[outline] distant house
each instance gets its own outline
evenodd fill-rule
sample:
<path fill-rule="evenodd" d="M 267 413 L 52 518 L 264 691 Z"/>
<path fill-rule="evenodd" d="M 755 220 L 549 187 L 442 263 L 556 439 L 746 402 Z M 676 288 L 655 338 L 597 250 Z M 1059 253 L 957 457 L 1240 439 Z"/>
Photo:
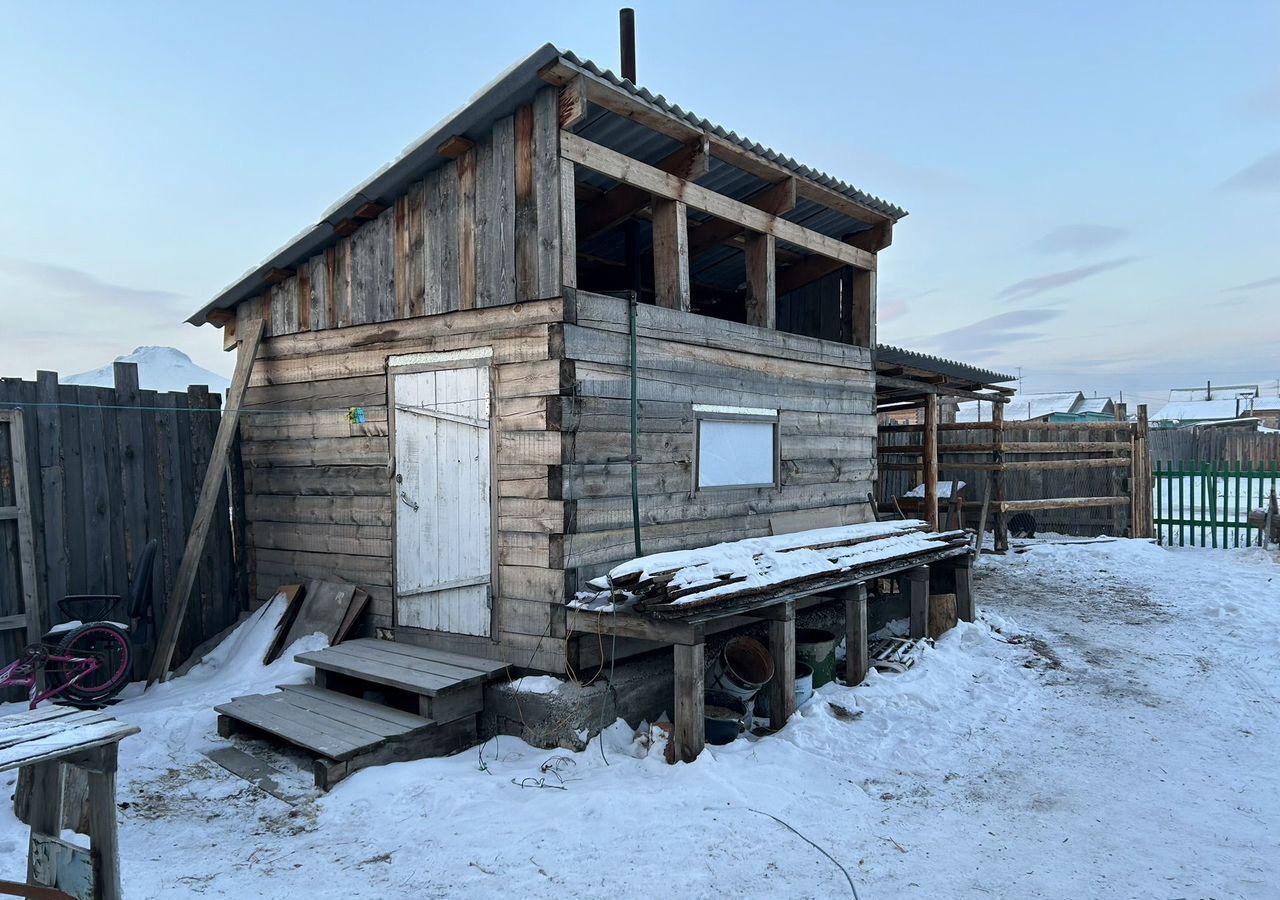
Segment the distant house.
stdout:
<path fill-rule="evenodd" d="M 1280 427 L 1280 396 L 1263 396 L 1261 387 L 1257 384 L 1214 385 L 1208 382 L 1203 388 L 1171 389 L 1169 402 L 1151 417 L 1151 424 L 1158 428 L 1175 428 L 1227 422 L 1237 419 L 1256 419 L 1265 427 L 1273 428 Z"/>
<path fill-rule="evenodd" d="M 1280 396 L 1275 397 L 1259 397 L 1254 400 L 1251 410 L 1251 415 L 1259 420 L 1263 427 L 1274 429 L 1280 429 Z"/>
<path fill-rule="evenodd" d="M 1111 421 L 1115 419 L 1115 406 L 1110 398 L 1102 397 L 1086 398 L 1081 391 L 1070 392 L 1020 393 L 1011 398 L 1004 411 L 1005 421 L 1060 423 L 1092 421 Z M 991 405 L 976 400 L 959 404 L 956 422 L 970 422 L 991 421 Z"/>

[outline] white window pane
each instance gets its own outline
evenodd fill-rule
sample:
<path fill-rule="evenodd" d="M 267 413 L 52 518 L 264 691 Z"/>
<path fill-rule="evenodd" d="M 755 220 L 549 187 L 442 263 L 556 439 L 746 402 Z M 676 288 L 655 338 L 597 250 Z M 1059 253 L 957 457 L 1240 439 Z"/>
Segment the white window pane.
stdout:
<path fill-rule="evenodd" d="M 769 422 L 699 420 L 698 467 L 698 487 L 774 484 L 775 426 Z"/>

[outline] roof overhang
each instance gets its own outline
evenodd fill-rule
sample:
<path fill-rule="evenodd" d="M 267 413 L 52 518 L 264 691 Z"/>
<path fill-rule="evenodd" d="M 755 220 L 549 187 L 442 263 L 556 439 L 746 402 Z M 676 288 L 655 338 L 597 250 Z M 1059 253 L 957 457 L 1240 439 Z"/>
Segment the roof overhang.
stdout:
<path fill-rule="evenodd" d="M 877 409 L 883 411 L 912 408 L 920 405 L 929 394 L 959 399 L 1006 403 L 1015 389 L 1002 384 L 1016 380 L 1013 376 L 983 369 L 963 363 L 882 344 L 876 348 L 876 389 Z"/>
<path fill-rule="evenodd" d="M 863 221 L 882 220 L 888 225 L 907 214 L 904 210 L 693 115 L 659 97 L 548 43 L 515 64 L 475 95 L 465 106 L 444 119 L 395 159 L 330 207 L 316 224 L 304 230 L 260 264 L 232 283 L 186 321 L 198 326 L 205 323 L 215 311 L 228 309 L 261 293 L 269 285 L 272 272 L 288 271 L 337 242 L 339 227 L 361 218 L 360 211 L 371 204 L 386 206 L 408 190 L 411 185 L 455 157 L 441 152 L 444 144 L 456 136 L 478 141 L 485 136 L 493 122 L 515 112 L 517 108 L 532 101 L 539 90 L 557 82 L 556 74 L 572 73 L 650 110 L 654 116 L 681 129 L 701 131 L 727 151 L 732 148 L 749 167 L 753 159 L 762 169 L 787 173 L 807 184 L 815 196 L 845 207 L 847 212 L 866 211 Z"/>

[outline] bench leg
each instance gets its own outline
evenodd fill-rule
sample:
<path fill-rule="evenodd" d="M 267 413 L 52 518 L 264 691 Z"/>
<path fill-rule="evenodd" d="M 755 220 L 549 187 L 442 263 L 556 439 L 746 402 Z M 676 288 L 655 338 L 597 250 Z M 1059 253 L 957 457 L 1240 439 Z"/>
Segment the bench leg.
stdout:
<path fill-rule="evenodd" d="M 781 729 L 795 711 L 796 703 L 795 677 L 796 667 L 794 604 L 787 603 L 782 618 L 770 620 L 768 626 L 769 650 L 774 659 L 775 673 L 768 685 L 770 708 L 770 726 L 774 729 Z"/>
<path fill-rule="evenodd" d="M 957 559 L 954 569 L 956 602 L 957 600 L 957 614 L 960 619 L 967 622 L 974 622 L 976 618 L 976 609 L 972 589 L 972 557 L 967 555 Z"/>
<path fill-rule="evenodd" d="M 673 760 L 691 762 L 699 756 L 705 746 L 705 698 L 704 694 L 705 652 L 703 643 L 689 645 L 674 645 L 674 682 L 675 696 L 674 747 Z"/>
<path fill-rule="evenodd" d="M 929 566 L 919 566 L 906 572 L 905 576 L 910 607 L 910 637 L 915 640 L 927 636 L 929 612 Z"/>
<path fill-rule="evenodd" d="M 869 660 L 867 625 L 867 588 L 865 584 L 858 584 L 849 588 L 845 596 L 846 632 L 846 665 L 845 680 L 848 685 L 853 686 L 861 684 L 865 679 L 868 670 Z"/>
<path fill-rule="evenodd" d="M 32 764 L 31 769 L 32 783 L 30 801 L 29 820 L 31 835 L 41 834 L 56 838 L 61 835 L 64 780 L 63 762 L 56 759 Z M 38 884 L 32 852 L 29 844 L 27 878 L 27 884 Z"/>
<path fill-rule="evenodd" d="M 98 896 L 103 900 L 120 900 L 122 895 L 120 874 L 116 798 L 116 777 L 118 757 L 118 744 L 104 745 L 96 751 L 97 765 L 88 772 L 91 856 L 93 860 Z"/>

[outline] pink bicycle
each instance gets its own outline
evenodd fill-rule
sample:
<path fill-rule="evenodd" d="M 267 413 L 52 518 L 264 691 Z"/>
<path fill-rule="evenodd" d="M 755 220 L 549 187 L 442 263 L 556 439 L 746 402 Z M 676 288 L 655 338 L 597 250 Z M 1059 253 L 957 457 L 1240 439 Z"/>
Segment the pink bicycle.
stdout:
<path fill-rule="evenodd" d="M 27 689 L 31 710 L 46 699 L 59 698 L 72 705 L 93 706 L 102 704 L 120 692 L 128 682 L 133 660 L 133 636 L 129 625 L 110 620 L 123 600 L 119 595 L 69 595 L 58 602 L 60 609 L 69 622 L 46 631 L 40 642 L 25 647 L 20 657 L 0 670 L 0 688 L 23 687 Z M 130 587 L 128 616 L 138 627 L 140 641 L 153 622 L 152 601 L 157 542 L 151 541 L 143 550 Z"/>
<path fill-rule="evenodd" d="M 66 629 L 55 629 L 46 634 L 41 642 L 27 646 L 20 657 L 0 671 L 0 687 L 23 687 L 27 689 L 31 710 L 46 699 L 61 697 L 75 705 L 97 705 L 113 697 L 127 684 L 132 658 L 129 635 L 125 627 L 109 621 L 92 621 Z M 41 688 L 41 673 L 45 683 Z"/>

